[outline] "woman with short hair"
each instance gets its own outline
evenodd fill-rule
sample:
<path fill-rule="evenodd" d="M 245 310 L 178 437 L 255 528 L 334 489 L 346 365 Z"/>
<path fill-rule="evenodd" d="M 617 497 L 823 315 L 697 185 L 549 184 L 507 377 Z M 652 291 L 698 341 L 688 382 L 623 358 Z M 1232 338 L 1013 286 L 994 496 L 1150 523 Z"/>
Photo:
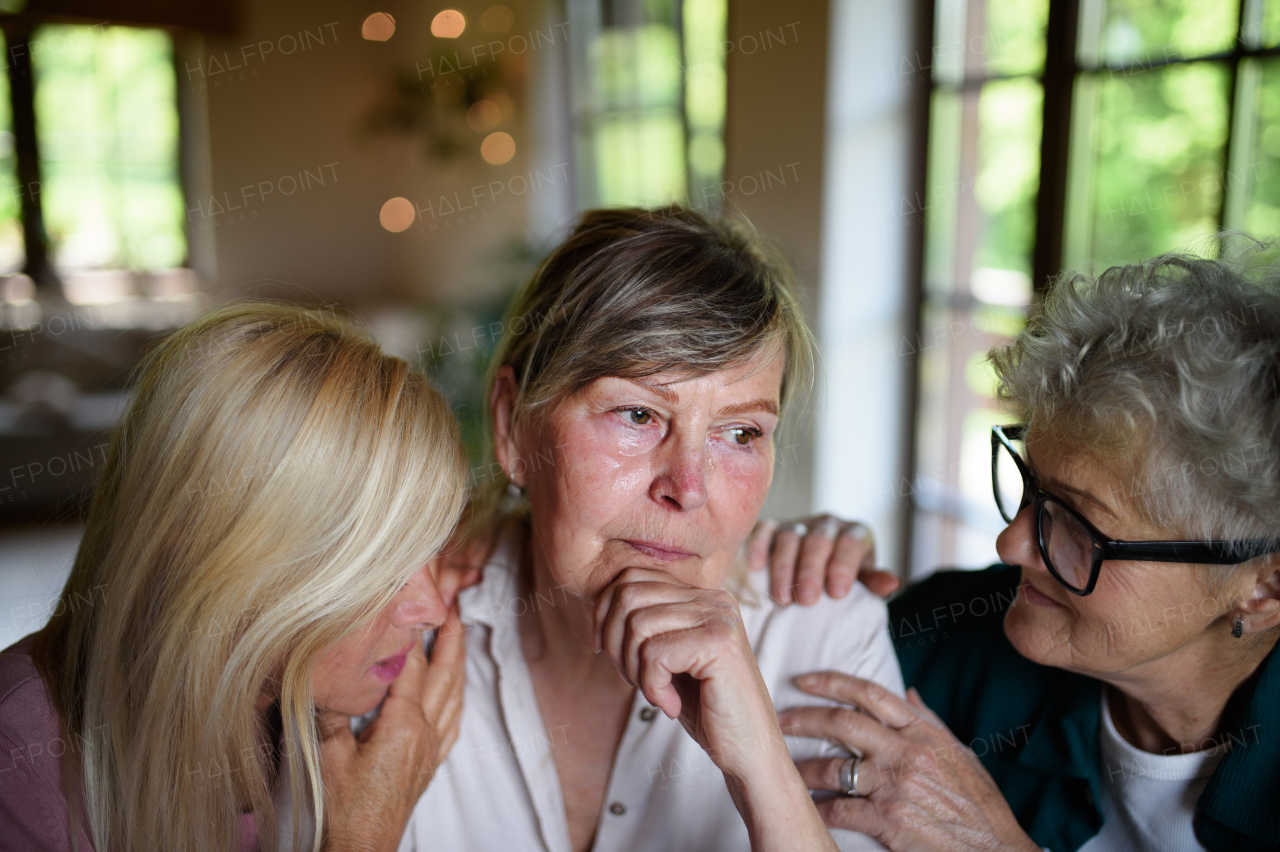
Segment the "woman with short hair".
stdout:
<path fill-rule="evenodd" d="M 1280 742 L 1274 737 L 1280 698 L 1280 342 L 1280 268 L 1169 254 L 1142 264 L 1113 267 L 1096 278 L 1064 275 L 1014 343 L 991 354 L 1003 398 L 1018 424 L 993 429 L 993 481 L 998 505 L 1009 524 L 996 542 L 1003 564 L 980 572 L 942 572 L 892 603 L 893 623 L 919 627 L 898 646 L 907 682 L 920 691 L 904 701 L 855 678 L 826 672 L 805 685 L 810 693 L 854 704 L 864 712 L 793 710 L 781 715 L 798 733 L 841 741 L 861 758 L 808 763 L 802 769 L 810 787 L 851 794 L 821 805 L 829 824 L 870 832 L 894 849 L 1181 850 L 1280 849 Z"/>
<path fill-rule="evenodd" d="M 803 701 L 790 679 L 808 669 L 833 667 L 877 681 L 901 695 L 899 673 L 885 632 L 885 606 L 861 585 L 844 601 L 826 600 L 807 610 L 778 608 L 769 598 L 764 575 L 747 571 L 743 550 L 771 484 L 778 427 L 787 408 L 809 383 L 812 344 L 782 262 L 743 229 L 683 209 L 590 211 L 513 300 L 488 381 L 495 457 L 506 477 L 475 537 L 497 543 L 479 584 L 460 594 L 462 621 L 468 625 L 467 711 L 458 745 L 416 808 L 402 849 L 520 850 L 815 850 L 834 846 L 792 762 L 793 756 L 817 756 L 822 750 L 784 741 L 771 703 Z M 843 849 L 879 847 L 865 836 L 839 831 L 833 840 Z M 839 530 L 823 530 L 829 549 Z"/>
<path fill-rule="evenodd" d="M 115 432 L 70 577 L 49 626 L 0 653 L 0 850 L 130 850 L 393 849 L 417 797 L 456 735 L 461 699 L 461 640 L 453 614 L 427 667 L 421 635 L 446 623 L 446 609 L 425 566 L 450 535 L 463 503 L 466 467 L 449 407 L 423 376 L 381 351 L 369 337 L 336 316 L 283 305 L 244 302 L 215 310 L 166 338 L 142 363 L 129 407 Z M 383 702 L 381 715 L 357 742 L 348 722 Z"/>

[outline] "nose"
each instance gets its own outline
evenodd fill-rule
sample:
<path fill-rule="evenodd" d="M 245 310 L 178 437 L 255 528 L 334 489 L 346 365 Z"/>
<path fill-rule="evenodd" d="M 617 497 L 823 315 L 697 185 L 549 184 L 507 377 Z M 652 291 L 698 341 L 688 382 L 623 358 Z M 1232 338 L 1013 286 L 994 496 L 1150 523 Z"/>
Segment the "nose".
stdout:
<path fill-rule="evenodd" d="M 1006 564 L 1046 571 L 1042 561 L 1037 538 L 1034 505 L 1028 505 L 1021 509 L 1010 524 L 997 536 L 996 547 L 1000 559 Z"/>
<path fill-rule="evenodd" d="M 427 567 L 425 566 L 412 576 L 404 588 L 397 595 L 394 601 L 395 606 L 392 618 L 392 624 L 397 627 L 415 626 L 424 629 L 433 628 L 443 623 L 447 615 L 447 608 Z"/>
<path fill-rule="evenodd" d="M 667 507 L 682 511 L 693 511 L 707 502 L 707 486 L 706 477 L 708 458 L 705 441 L 700 436 L 671 433 L 655 455 L 657 467 L 650 491 L 651 498 Z"/>

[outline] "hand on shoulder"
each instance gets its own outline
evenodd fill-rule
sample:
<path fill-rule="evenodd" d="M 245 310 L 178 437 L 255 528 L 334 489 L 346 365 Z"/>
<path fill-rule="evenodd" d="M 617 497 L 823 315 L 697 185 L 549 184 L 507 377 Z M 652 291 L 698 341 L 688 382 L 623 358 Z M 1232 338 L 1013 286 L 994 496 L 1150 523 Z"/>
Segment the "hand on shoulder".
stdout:
<path fill-rule="evenodd" d="M 830 514 L 820 514 L 785 523 L 764 519 L 757 522 L 746 544 L 746 560 L 751 571 L 769 569 L 771 596 L 780 605 L 788 605 L 794 600 L 806 606 L 816 603 L 824 591 L 832 597 L 841 598 L 848 594 L 856 582 L 861 582 L 882 598 L 887 598 L 899 588 L 900 581 L 894 572 L 875 568 L 875 539 L 869 527 L 859 522 L 842 519 Z"/>

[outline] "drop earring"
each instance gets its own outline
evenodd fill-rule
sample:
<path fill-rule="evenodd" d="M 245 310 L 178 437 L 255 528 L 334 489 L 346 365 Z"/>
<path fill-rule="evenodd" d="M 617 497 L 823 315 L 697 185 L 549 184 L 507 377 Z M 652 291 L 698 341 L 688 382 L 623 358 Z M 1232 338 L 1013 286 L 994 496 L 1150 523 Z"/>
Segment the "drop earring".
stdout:
<path fill-rule="evenodd" d="M 1233 623 L 1232 632 L 1232 636 L 1236 638 L 1241 638 L 1243 633 L 1243 619 L 1240 615 L 1236 615 Z"/>

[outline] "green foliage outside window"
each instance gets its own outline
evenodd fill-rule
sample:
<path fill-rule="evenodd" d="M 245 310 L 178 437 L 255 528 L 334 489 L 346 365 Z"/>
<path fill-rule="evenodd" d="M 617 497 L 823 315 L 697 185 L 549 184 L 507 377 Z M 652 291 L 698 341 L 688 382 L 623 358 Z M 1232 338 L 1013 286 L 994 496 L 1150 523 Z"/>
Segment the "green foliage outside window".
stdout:
<path fill-rule="evenodd" d="M 184 205 L 179 174 L 179 130 L 171 39 L 164 31 L 123 27 L 54 25 L 38 28 L 31 39 L 45 225 L 56 266 L 64 272 L 89 268 L 122 268 L 141 271 L 179 267 L 186 259 Z"/>
<path fill-rule="evenodd" d="M 10 86 L 7 74 L 0 81 L 0 273 L 8 273 L 20 270 L 25 259 L 20 212 L 21 191 L 18 186 L 10 101 Z M 0 33 L 0 49 L 7 50 L 7 45 L 4 38 Z"/>
<path fill-rule="evenodd" d="M 1080 80 L 1081 107 L 1093 107 L 1091 116 L 1085 109 L 1077 110 L 1078 122 L 1092 122 L 1092 151 L 1080 152 L 1082 165 L 1076 180 L 1089 183 L 1082 191 L 1092 197 L 1088 204 L 1089 231 L 1083 245 L 1069 246 L 1068 265 L 1101 267 L 1147 258 L 1169 251 L 1200 247 L 1219 229 L 1219 214 L 1223 201 L 1229 76 L 1225 67 L 1217 63 L 1195 63 L 1130 74 L 1104 74 Z M 1096 94 L 1087 91 L 1096 85 Z"/>
<path fill-rule="evenodd" d="M 590 125 L 587 142 L 594 165 L 592 203 L 607 206 L 631 205 L 652 206 L 681 201 L 699 207 L 718 204 L 725 155 L 723 142 L 726 90 L 724 52 L 727 0 L 644 0 L 609 6 L 619 19 L 604 24 L 592 41 L 588 59 L 594 108 L 585 116 Z"/>

